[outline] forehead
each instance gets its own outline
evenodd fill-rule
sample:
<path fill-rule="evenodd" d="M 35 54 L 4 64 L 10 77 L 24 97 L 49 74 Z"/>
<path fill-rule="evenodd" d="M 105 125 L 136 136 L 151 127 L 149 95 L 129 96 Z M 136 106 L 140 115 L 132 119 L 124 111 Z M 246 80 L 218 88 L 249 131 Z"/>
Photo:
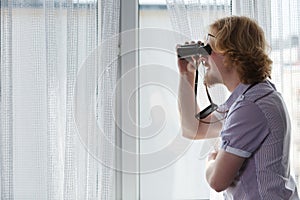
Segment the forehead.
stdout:
<path fill-rule="evenodd" d="M 209 27 L 208 32 L 209 33 L 213 35 L 217 35 L 215 34 L 219 31 L 217 29 L 213 27 Z"/>
<path fill-rule="evenodd" d="M 213 41 L 211 40 L 215 38 L 215 37 L 212 33 L 208 32 L 208 34 L 207 32 L 203 39 L 204 43 L 210 43 Z"/>

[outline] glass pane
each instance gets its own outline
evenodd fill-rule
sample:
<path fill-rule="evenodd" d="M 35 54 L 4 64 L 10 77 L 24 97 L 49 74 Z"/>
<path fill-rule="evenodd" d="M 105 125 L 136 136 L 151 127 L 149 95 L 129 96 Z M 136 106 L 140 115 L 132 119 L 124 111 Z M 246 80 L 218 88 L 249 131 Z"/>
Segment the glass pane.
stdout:
<path fill-rule="evenodd" d="M 165 1 L 161 1 L 156 4 L 144 1 L 140 1 L 139 9 L 140 35 L 139 41 L 140 61 L 140 67 L 139 71 L 140 81 L 140 101 L 139 105 L 140 115 L 140 134 L 141 138 L 140 143 L 141 161 L 140 165 L 141 173 L 141 199 L 145 200 L 162 199 L 168 200 L 179 199 L 209 199 L 209 188 L 205 180 L 205 156 L 201 158 L 201 154 L 202 142 L 192 142 L 181 137 L 180 132 L 179 114 L 177 107 L 177 102 L 178 74 L 175 51 L 176 41 L 178 33 L 173 32 L 172 29 L 169 15 L 166 8 Z"/>

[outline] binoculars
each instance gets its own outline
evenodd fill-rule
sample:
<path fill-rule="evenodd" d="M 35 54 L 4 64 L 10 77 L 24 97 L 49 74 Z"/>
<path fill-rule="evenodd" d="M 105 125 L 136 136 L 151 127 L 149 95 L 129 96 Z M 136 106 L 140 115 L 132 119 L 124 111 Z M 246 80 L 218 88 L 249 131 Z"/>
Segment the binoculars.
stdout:
<path fill-rule="evenodd" d="M 212 49 L 210 45 L 209 44 L 205 45 L 203 44 L 205 43 L 198 44 L 200 43 L 195 43 L 197 44 L 191 44 L 179 45 L 177 48 L 177 56 L 182 59 L 194 56 L 198 56 L 202 55 L 203 56 L 207 55 L 211 55 Z"/>

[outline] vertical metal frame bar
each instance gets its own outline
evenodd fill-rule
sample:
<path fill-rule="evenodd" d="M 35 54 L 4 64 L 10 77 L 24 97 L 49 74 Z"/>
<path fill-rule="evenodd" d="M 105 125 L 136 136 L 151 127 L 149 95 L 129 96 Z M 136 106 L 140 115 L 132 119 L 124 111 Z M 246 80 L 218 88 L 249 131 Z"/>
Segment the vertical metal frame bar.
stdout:
<path fill-rule="evenodd" d="M 139 139 L 138 94 L 138 0 L 120 0 L 120 63 L 118 71 L 118 84 L 120 85 L 118 93 L 119 98 L 117 100 L 118 112 L 117 116 L 119 119 L 120 124 L 118 124 L 116 136 L 116 144 L 120 149 L 116 151 L 116 162 L 117 166 L 116 183 L 116 190 L 115 199 L 130 200 L 138 200 L 140 195 L 139 192 Z"/>

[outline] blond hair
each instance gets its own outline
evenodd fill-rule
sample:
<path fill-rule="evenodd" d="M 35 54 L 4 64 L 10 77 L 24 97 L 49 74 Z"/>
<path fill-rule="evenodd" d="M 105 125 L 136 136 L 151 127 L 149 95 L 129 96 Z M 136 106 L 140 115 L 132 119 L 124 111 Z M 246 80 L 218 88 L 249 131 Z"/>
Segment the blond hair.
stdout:
<path fill-rule="evenodd" d="M 232 16 L 223 18 L 216 21 L 210 25 L 210 30 L 215 32 L 215 39 L 211 43 L 212 49 L 217 52 L 224 54 L 225 58 L 225 66 L 230 67 L 235 67 L 239 75 L 241 82 L 245 84 L 251 84 L 256 82 L 260 82 L 271 76 L 271 70 L 272 60 L 268 56 L 267 52 L 268 48 L 268 45 L 265 39 L 264 33 L 261 27 L 253 20 L 247 17 L 241 16 Z"/>

